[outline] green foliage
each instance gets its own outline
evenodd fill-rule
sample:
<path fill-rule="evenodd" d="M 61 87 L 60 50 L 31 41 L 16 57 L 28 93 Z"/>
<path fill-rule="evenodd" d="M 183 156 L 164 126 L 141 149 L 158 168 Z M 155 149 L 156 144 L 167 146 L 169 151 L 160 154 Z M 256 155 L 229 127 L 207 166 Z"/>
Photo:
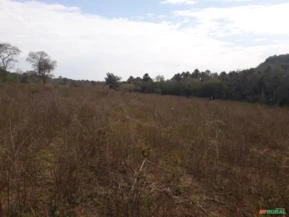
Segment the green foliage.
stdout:
<path fill-rule="evenodd" d="M 1 68 L 0 69 L 0 82 L 5 82 L 6 81 L 6 77 L 8 73 L 7 71 Z"/>
<path fill-rule="evenodd" d="M 266 61 L 256 68 L 241 71 L 223 72 L 219 74 L 210 72 L 209 70 L 202 72 L 197 69 L 192 72 L 184 72 L 176 74 L 169 80 L 164 81 L 163 76 L 159 76 L 154 83 L 149 75 L 145 74 L 142 79 L 138 77 L 139 78 L 130 77 L 127 82 L 134 85 L 134 90 L 139 92 L 148 93 L 154 93 L 184 96 L 190 97 L 189 96 L 224 99 L 237 100 L 252 102 L 257 102 L 280 106 L 289 105 L 289 55 L 282 55 L 268 58 Z"/>
<path fill-rule="evenodd" d="M 106 84 L 107 85 L 111 88 L 113 89 L 117 89 L 119 86 L 119 82 L 121 79 L 121 78 L 117 76 L 112 73 L 107 73 L 106 76 L 105 80 Z"/>
<path fill-rule="evenodd" d="M 124 83 L 120 85 L 120 89 L 127 92 L 131 92 L 134 91 L 135 86 L 132 84 L 128 83 Z"/>
<path fill-rule="evenodd" d="M 18 83 L 19 82 L 19 78 L 17 74 L 13 74 L 11 73 L 7 75 L 6 80 L 7 83 Z"/>
<path fill-rule="evenodd" d="M 144 73 L 143 80 L 142 78 L 143 82 L 152 82 L 153 81 L 151 77 L 150 77 L 148 73 L 146 73 L 145 75 Z"/>
<path fill-rule="evenodd" d="M 0 83 L 18 83 L 20 80 L 20 75 L 15 73 L 9 73 L 8 71 L 1 69 L 0 70 Z"/>

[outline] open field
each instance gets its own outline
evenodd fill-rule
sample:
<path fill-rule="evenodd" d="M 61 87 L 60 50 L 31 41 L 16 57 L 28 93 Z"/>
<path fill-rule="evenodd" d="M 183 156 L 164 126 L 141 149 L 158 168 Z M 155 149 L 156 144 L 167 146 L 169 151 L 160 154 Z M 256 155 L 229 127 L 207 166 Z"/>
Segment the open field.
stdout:
<path fill-rule="evenodd" d="M 21 216 L 30 217 L 42 216 L 61 217 L 190 217 L 216 216 L 225 217 L 257 216 L 259 209 L 289 208 L 289 108 L 279 108 L 260 105 L 235 102 L 166 96 L 109 91 L 102 88 L 59 88 L 35 86 L 3 85 L 0 89 L 0 198 L 3 210 L 8 216 L 15 217 Z"/>

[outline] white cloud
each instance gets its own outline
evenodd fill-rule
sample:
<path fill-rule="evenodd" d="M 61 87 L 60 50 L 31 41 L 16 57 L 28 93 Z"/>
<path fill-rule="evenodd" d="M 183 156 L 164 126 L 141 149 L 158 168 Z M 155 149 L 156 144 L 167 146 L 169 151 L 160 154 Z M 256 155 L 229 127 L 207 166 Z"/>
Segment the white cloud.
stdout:
<path fill-rule="evenodd" d="M 284 34 L 289 35 L 289 30 L 286 26 L 289 19 L 289 3 L 279 3 L 281 4 L 261 5 L 252 5 L 235 7 L 227 8 L 209 8 L 196 11 L 187 10 L 177 11 L 174 13 L 176 16 L 189 17 L 197 19 L 200 25 L 206 25 L 211 24 L 216 22 L 221 23 L 221 26 L 218 26 L 220 32 L 226 33 L 224 29 L 231 31 L 228 33 L 251 33 L 264 34 L 277 35 Z"/>
<path fill-rule="evenodd" d="M 185 4 L 192 5 L 197 3 L 197 1 L 195 0 L 163 0 L 162 3 L 165 4 Z"/>
<path fill-rule="evenodd" d="M 287 4 L 276 6 L 273 12 L 267 8 L 259 8 L 249 9 L 250 14 L 243 8 L 235 8 L 232 13 L 225 9 L 206 9 L 195 12 L 189 11 L 180 11 L 175 13 L 179 16 L 188 16 L 198 20 L 196 26 L 189 23 L 182 27 L 178 24 L 167 22 L 151 22 L 122 19 L 112 19 L 83 13 L 78 8 L 47 4 L 33 1 L 25 2 L 19 2 L 8 0 L 0 0 L 0 28 L 1 40 L 18 46 L 23 52 L 20 58 L 24 60 L 29 51 L 45 50 L 54 58 L 58 60 L 58 68 L 55 74 L 78 79 L 91 79 L 102 80 L 107 72 L 113 72 L 126 79 L 130 75 L 139 76 L 147 72 L 153 77 L 161 73 L 168 78 L 178 72 L 192 70 L 198 68 L 202 70 L 209 69 L 216 71 L 239 69 L 256 66 L 268 56 L 273 54 L 284 53 L 288 51 L 289 40 L 272 41 L 272 43 L 252 46 L 245 46 L 241 44 L 235 44 L 230 41 L 221 40 L 214 36 L 219 36 L 241 32 L 267 34 L 271 28 L 274 34 L 285 34 L 289 36 L 285 25 L 281 29 L 275 22 L 284 23 L 282 15 L 284 11 L 289 9 Z M 258 27 L 261 15 L 268 23 Z M 228 21 L 225 25 L 220 27 L 219 19 L 224 19 Z M 265 12 L 269 14 L 273 21 L 263 16 Z M 252 36 L 252 40 L 257 39 Z"/>

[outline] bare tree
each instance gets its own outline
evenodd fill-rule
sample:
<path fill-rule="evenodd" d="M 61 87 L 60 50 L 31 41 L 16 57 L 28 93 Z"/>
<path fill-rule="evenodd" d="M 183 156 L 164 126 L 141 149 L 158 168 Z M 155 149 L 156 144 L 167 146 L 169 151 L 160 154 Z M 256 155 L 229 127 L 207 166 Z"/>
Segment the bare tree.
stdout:
<path fill-rule="evenodd" d="M 13 67 L 14 63 L 18 61 L 15 60 L 15 57 L 19 55 L 21 53 L 20 49 L 7 43 L 0 43 L 0 68 L 6 71 L 10 68 Z"/>
<path fill-rule="evenodd" d="M 30 52 L 26 60 L 31 63 L 31 64 L 33 68 L 41 78 L 44 85 L 46 82 L 47 78 L 52 76 L 51 72 L 56 68 L 57 62 L 53 60 L 51 60 L 51 58 L 48 54 L 43 51 L 40 51 L 36 52 Z"/>

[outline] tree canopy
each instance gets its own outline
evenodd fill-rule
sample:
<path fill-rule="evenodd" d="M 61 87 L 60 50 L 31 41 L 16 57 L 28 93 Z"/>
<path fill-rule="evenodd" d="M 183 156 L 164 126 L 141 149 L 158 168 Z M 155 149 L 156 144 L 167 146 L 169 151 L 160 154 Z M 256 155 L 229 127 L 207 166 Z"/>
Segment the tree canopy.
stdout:
<path fill-rule="evenodd" d="M 121 78 L 117 76 L 112 73 L 107 73 L 106 76 L 105 81 L 107 86 L 108 85 L 110 88 L 115 89 L 119 86 L 119 82 L 121 79 Z"/>
<path fill-rule="evenodd" d="M 6 71 L 12 67 L 13 67 L 15 62 L 17 62 L 15 58 L 21 53 L 20 49 L 15 46 L 10 45 L 12 44 L 6 43 L 0 43 L 0 68 Z"/>
<path fill-rule="evenodd" d="M 158 77 L 154 83 L 148 74 L 144 74 L 143 79 L 129 78 L 128 82 L 134 84 L 136 91 L 147 93 L 156 93 L 186 96 L 190 96 L 214 98 L 246 101 L 253 102 L 259 102 L 278 105 L 289 105 L 289 55 L 282 55 L 278 56 L 269 57 L 266 61 L 255 68 L 239 71 L 232 71 L 228 73 L 224 72 L 219 73 L 215 73 L 208 70 L 204 71 L 201 71 L 197 69 L 191 72 L 189 71 L 175 74 L 171 79 L 164 81 Z"/>
<path fill-rule="evenodd" d="M 27 58 L 27 60 L 30 64 L 31 62 L 32 67 L 38 74 L 41 78 L 43 83 L 45 84 L 47 79 L 47 78 L 52 76 L 51 72 L 56 68 L 57 63 L 55 60 L 51 60 L 51 58 L 48 54 L 43 51 L 40 51 L 36 52 L 30 52 Z"/>

